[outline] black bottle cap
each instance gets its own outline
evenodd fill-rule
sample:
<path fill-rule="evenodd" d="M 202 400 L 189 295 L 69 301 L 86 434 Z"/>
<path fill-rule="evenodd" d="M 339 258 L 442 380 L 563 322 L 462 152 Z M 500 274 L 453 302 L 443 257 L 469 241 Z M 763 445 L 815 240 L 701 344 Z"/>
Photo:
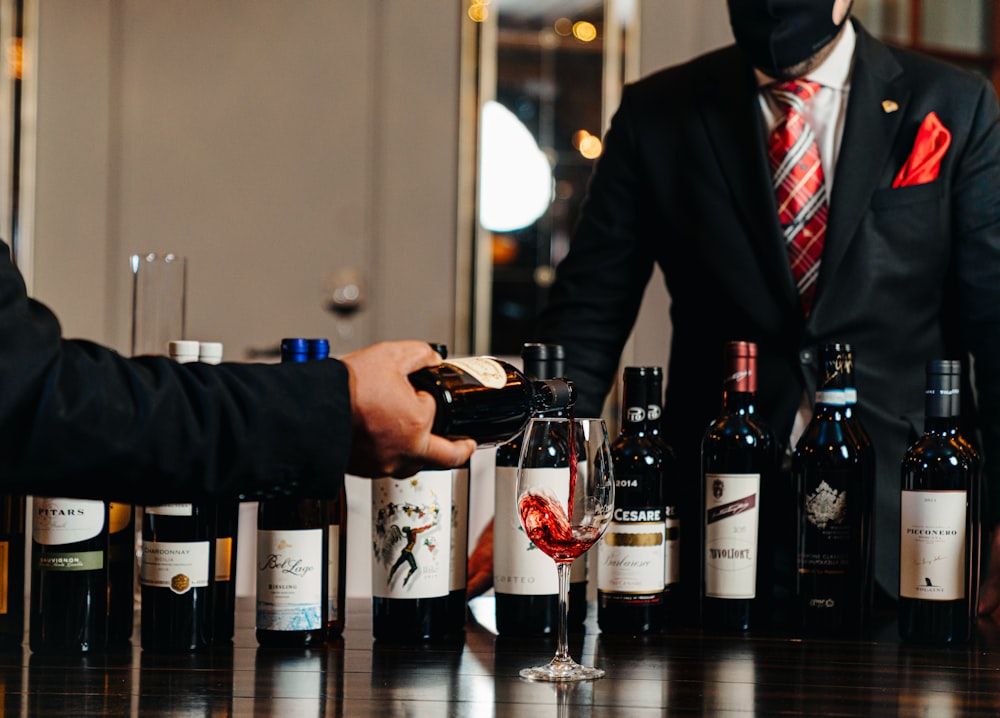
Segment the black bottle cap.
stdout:
<path fill-rule="evenodd" d="M 932 360 L 926 363 L 925 413 L 928 417 L 951 417 L 960 415 L 961 365 L 960 360 Z"/>
<path fill-rule="evenodd" d="M 926 370 L 928 374 L 953 375 L 958 377 L 961 373 L 961 360 L 929 360 L 926 365 Z"/>
<path fill-rule="evenodd" d="M 565 371 L 565 350 L 562 345 L 547 343 L 523 343 L 521 353 L 523 372 L 530 378 L 539 380 L 564 377 Z"/>
<path fill-rule="evenodd" d="M 541 380 L 537 382 L 536 387 L 541 392 L 543 399 L 543 405 L 546 410 L 550 409 L 567 408 L 571 407 L 575 404 L 576 396 L 576 389 L 574 384 L 568 380 L 562 379 L 552 379 L 550 380 Z"/>
<path fill-rule="evenodd" d="M 640 424 L 645 422 L 647 407 L 649 403 L 653 378 L 653 374 L 650 367 L 642 366 L 626 366 L 623 371 L 622 424 Z"/>
<path fill-rule="evenodd" d="M 652 367 L 643 366 L 628 366 L 624 368 L 624 379 L 652 377 Z"/>

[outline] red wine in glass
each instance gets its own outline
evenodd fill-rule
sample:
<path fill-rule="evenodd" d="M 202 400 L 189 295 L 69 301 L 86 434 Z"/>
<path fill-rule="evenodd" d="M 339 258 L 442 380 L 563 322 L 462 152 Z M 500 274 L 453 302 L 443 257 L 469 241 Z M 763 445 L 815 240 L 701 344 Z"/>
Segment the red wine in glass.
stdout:
<path fill-rule="evenodd" d="M 614 500 L 614 486 L 609 442 L 606 427 L 601 419 L 579 419 L 560 417 L 536 417 L 531 420 L 524 434 L 517 483 L 517 511 L 521 524 L 532 544 L 555 561 L 559 580 L 559 612 L 558 645 L 555 656 L 549 664 L 523 669 L 519 675 L 530 680 L 557 681 L 577 681 L 603 677 L 603 670 L 578 664 L 570 657 L 566 641 L 569 576 L 571 563 L 599 540 L 610 522 Z M 568 447 L 561 465 L 552 467 L 550 454 L 544 448 L 551 446 L 553 436 Z"/>
<path fill-rule="evenodd" d="M 519 505 L 521 519 L 529 539 L 541 550 L 558 562 L 571 561 L 586 552 L 600 538 L 602 531 L 597 527 L 573 527 L 567 518 L 566 513 L 558 499 L 550 494 L 530 493 L 522 496 Z"/>

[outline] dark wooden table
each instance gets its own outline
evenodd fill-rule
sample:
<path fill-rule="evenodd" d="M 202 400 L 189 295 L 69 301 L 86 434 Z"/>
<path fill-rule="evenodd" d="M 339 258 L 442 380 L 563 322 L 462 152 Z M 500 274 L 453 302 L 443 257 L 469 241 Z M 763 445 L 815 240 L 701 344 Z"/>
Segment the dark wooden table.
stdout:
<path fill-rule="evenodd" d="M 527 716 L 531 718 L 595 716 L 637 717 L 672 715 L 733 716 L 929 716 L 1000 715 L 1000 632 L 992 623 L 981 628 L 973 645 L 948 649 L 913 646 L 899 643 L 891 617 L 882 622 L 871 640 L 800 640 L 779 636 L 726 636 L 686 630 L 643 640 L 610 637 L 591 632 L 571 639 L 573 656 L 606 669 L 608 677 L 597 681 L 559 686 L 520 680 L 518 669 L 549 660 L 555 647 L 552 640 L 514 640 L 496 637 L 477 621 L 470 621 L 463 643 L 435 646 L 387 646 L 372 642 L 369 601 L 351 600 L 345 637 L 318 651 L 267 651 L 256 647 L 250 602 L 241 603 L 235 646 L 189 656 L 150 655 L 135 645 L 131 651 L 83 657 L 53 658 L 21 653 L 0 654 L 0 701 L 5 716 L 233 716 L 346 717 Z M 477 613 L 489 611 L 488 597 L 472 602 Z"/>

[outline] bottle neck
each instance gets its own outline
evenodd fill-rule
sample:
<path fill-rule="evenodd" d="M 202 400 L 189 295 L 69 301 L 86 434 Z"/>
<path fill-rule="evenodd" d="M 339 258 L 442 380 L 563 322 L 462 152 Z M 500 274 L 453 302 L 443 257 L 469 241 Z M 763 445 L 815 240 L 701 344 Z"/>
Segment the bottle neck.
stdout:
<path fill-rule="evenodd" d="M 957 433 L 957 417 L 953 416 L 933 416 L 925 415 L 924 427 L 925 433 L 940 434 Z"/>
<path fill-rule="evenodd" d="M 552 412 L 568 412 L 575 402 L 576 394 L 575 387 L 571 381 L 560 379 L 550 379 L 530 382 L 533 389 L 531 401 L 531 410 L 534 415 L 552 415 Z"/>
<path fill-rule="evenodd" d="M 828 408 L 843 412 L 847 404 L 845 391 L 841 388 L 826 388 L 818 390 L 815 395 L 815 402 L 817 411 Z"/>
<path fill-rule="evenodd" d="M 647 411 L 649 388 L 649 379 L 643 374 L 630 374 L 627 368 L 623 385 L 620 420 L 621 426 L 620 430 L 623 435 L 632 436 L 640 436 L 645 434 L 647 427 Z"/>
<path fill-rule="evenodd" d="M 755 392 L 727 390 L 723 391 L 723 406 L 727 413 L 737 413 L 754 414 Z"/>
<path fill-rule="evenodd" d="M 627 420 L 624 416 L 622 417 L 621 432 L 623 435 L 640 437 L 646 435 L 647 431 L 647 422 L 644 420 L 637 421 L 631 420 Z"/>

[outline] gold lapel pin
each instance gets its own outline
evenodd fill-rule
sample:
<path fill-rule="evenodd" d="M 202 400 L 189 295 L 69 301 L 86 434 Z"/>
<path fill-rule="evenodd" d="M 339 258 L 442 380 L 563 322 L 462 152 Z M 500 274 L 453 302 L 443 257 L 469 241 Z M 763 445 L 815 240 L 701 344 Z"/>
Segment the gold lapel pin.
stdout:
<path fill-rule="evenodd" d="M 899 105 L 895 101 L 891 100 L 883 100 L 881 104 L 883 111 L 888 114 L 895 112 L 899 109 Z"/>

